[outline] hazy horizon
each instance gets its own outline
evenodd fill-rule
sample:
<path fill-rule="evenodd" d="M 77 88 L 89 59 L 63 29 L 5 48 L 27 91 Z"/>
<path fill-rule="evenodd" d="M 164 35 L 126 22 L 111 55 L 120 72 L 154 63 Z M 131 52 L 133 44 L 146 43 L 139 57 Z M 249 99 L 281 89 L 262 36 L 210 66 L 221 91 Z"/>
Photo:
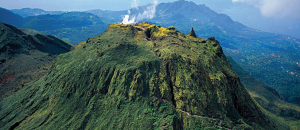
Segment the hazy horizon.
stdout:
<path fill-rule="evenodd" d="M 218 13 L 222 13 L 227 15 L 231 17 L 234 21 L 237 21 L 247 26 L 252 28 L 257 29 L 268 32 L 288 35 L 300 38 L 300 13 L 294 13 L 296 12 L 300 12 L 300 8 L 294 6 L 300 4 L 300 1 L 294 0 L 290 0 L 288 3 L 283 0 L 276 0 L 272 1 L 268 0 L 222 0 L 185 0 L 187 1 L 191 1 L 197 4 L 205 4 L 205 5 Z M 149 4 L 154 2 L 154 0 L 140 1 L 142 0 L 125 0 L 121 1 L 113 0 L 108 1 L 100 0 L 84 0 L 86 1 L 78 0 L 54 0 L 50 1 L 42 0 L 37 1 L 35 0 L 16 0 L 12 1 L 6 0 L 1 0 L 1 7 L 8 9 L 35 8 L 42 9 L 48 11 L 85 11 L 97 9 L 106 10 L 119 11 L 123 10 L 127 10 L 136 6 L 141 6 Z M 173 2 L 178 0 L 157 0 L 158 4 L 163 3 Z"/>

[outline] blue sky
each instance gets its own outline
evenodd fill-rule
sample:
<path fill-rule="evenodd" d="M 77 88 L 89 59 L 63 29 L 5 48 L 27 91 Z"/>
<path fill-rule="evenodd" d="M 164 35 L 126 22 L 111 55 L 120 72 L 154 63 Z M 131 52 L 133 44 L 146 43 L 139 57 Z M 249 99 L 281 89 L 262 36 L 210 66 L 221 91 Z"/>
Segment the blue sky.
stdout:
<path fill-rule="evenodd" d="M 0 0 L 1 5 L 0 6 L 7 9 L 17 9 L 29 7 L 30 8 L 40 8 L 49 11 L 84 11 L 94 9 L 115 10 L 126 10 L 132 7 L 132 4 L 134 0 Z M 233 2 L 230 0 L 189 0 L 194 2 L 197 4 L 201 4 L 205 3 L 209 5 L 213 5 L 213 4 L 225 6 Z M 138 5 L 145 5 L 153 2 L 153 0 L 137 0 Z M 163 3 L 177 1 L 175 0 L 158 0 L 158 3 Z M 223 4 L 226 3 L 228 4 Z"/>

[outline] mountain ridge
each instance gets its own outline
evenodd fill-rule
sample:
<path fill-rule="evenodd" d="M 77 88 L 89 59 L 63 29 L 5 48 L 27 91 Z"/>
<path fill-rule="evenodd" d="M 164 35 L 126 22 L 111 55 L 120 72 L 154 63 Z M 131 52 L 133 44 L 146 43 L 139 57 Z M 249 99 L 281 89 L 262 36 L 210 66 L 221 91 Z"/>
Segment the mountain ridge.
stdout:
<path fill-rule="evenodd" d="M 73 45 L 57 38 L 53 36 L 43 34 L 33 30 L 27 29 L 18 29 L 8 24 L 0 23 L 0 62 L 0 92 L 1 94 L 0 99 L 8 96 L 17 91 L 27 82 L 38 79 L 44 75 L 47 71 L 51 63 L 52 63 L 56 56 L 62 53 L 68 52 Z"/>

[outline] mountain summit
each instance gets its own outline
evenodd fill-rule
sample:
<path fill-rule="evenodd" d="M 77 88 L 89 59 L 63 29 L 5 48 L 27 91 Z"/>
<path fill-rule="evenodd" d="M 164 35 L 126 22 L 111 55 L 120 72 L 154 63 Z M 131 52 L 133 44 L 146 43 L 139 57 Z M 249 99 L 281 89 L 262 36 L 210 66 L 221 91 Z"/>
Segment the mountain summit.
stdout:
<path fill-rule="evenodd" d="M 179 32 L 173 27 L 166 28 L 156 25 L 145 23 L 141 23 L 133 25 L 111 24 L 103 34 L 90 38 L 85 42 L 77 46 L 73 51 L 60 55 L 53 64 L 46 76 L 34 83 L 27 84 L 13 96 L 0 100 L 0 129 L 7 129 L 203 129 L 207 128 L 216 129 L 275 129 L 271 121 L 264 115 L 245 89 L 236 73 L 231 69 L 231 65 L 226 58 L 218 41 L 212 38 L 208 39 L 195 38 Z"/>

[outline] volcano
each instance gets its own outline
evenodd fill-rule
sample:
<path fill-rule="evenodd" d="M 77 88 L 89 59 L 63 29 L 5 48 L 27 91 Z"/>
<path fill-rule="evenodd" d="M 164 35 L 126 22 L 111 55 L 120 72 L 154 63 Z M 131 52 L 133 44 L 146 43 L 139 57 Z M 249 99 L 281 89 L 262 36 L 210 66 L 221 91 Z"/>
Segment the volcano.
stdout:
<path fill-rule="evenodd" d="M 196 34 L 188 35 L 181 33 L 171 26 L 167 28 L 143 22 L 134 25 L 114 24 L 109 25 L 106 31 L 100 35 L 90 38 L 78 45 L 71 51 L 58 56 L 45 76 L 37 81 L 24 84 L 23 88 L 13 95 L 0 100 L 0 129 L 7 129 L 275 129 L 276 126 L 269 117 L 265 116 L 242 84 L 237 74 L 231 69 L 231 65 L 224 54 L 218 41 L 213 36 L 207 39 L 197 38 Z"/>

